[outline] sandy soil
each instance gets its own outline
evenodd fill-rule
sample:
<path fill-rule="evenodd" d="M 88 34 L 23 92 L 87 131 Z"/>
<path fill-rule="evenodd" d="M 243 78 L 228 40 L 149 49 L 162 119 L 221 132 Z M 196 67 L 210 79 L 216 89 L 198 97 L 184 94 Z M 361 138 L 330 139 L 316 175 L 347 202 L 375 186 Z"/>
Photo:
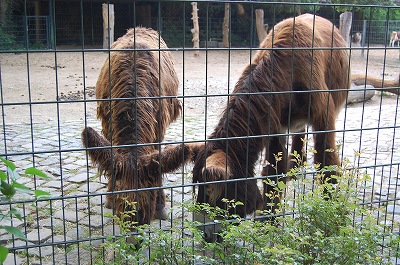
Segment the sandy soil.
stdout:
<path fill-rule="evenodd" d="M 73 51 L 60 50 L 44 53 L 22 53 L 18 54 L 10 53 L 0 53 L 1 94 L 2 110 L 6 124 L 19 123 L 38 123 L 57 119 L 64 121 L 90 118 L 95 118 L 95 106 L 94 88 L 99 72 L 108 53 L 93 51 Z M 173 51 L 180 82 L 179 96 L 189 97 L 184 99 L 185 115 L 203 114 L 206 107 L 203 95 L 216 95 L 232 91 L 235 84 L 245 66 L 250 60 L 252 52 L 248 50 L 233 50 L 229 51 L 213 51 L 201 52 L 200 57 L 194 57 L 191 51 Z M 399 51 L 382 49 L 365 50 L 365 56 L 361 57 L 361 50 L 353 50 L 351 54 L 353 73 L 366 73 L 380 78 L 384 72 L 386 79 L 395 79 L 400 69 Z M 207 109 L 219 109 L 225 105 L 226 97 L 212 97 L 207 102 Z M 395 101 L 395 96 L 385 98 L 388 102 Z M 375 100 L 378 105 L 380 100 Z M 197 98 L 192 96 L 201 96 Z"/>

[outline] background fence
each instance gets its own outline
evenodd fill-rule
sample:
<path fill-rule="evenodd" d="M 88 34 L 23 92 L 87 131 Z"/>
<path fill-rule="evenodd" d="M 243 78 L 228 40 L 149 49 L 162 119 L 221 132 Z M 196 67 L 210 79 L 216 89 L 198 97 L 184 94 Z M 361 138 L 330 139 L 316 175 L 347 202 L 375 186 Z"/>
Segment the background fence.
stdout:
<path fill-rule="evenodd" d="M 95 85 L 104 61 L 111 52 L 96 47 L 102 43 L 101 3 L 42 1 L 40 16 L 35 16 L 35 7 L 25 3 L 9 11 L 7 19 L 1 26 L 0 77 L 1 117 L 0 156 L 14 162 L 20 175 L 18 182 L 30 188 L 49 192 L 52 197 L 35 200 L 32 195 L 19 197 L 11 204 L 5 200 L 0 201 L 0 226 L 15 226 L 27 237 L 23 240 L 0 228 L 0 243 L 11 250 L 5 264 L 107 264 L 107 249 L 101 248 L 108 236 L 119 235 L 119 228 L 112 217 L 113 211 L 104 207 L 107 181 L 90 162 L 86 149 L 82 147 L 81 132 L 84 127 L 91 126 L 100 132 L 102 127 L 96 117 Z M 164 141 L 158 144 L 164 149 L 164 144 L 205 142 L 215 127 L 242 71 L 254 55 L 258 41 L 256 36 L 254 10 L 262 7 L 266 13 L 265 22 L 271 27 L 279 21 L 296 13 L 296 5 L 292 3 L 232 2 L 230 17 L 230 48 L 201 48 L 199 57 L 195 57 L 191 48 L 191 1 L 147 1 L 135 2 L 116 2 L 116 38 L 125 33 L 127 28 L 149 21 L 152 27 L 159 31 L 172 52 L 179 81 L 178 99 L 182 102 L 183 114 L 168 127 Z M 354 166 L 370 176 L 360 194 L 363 203 L 372 207 L 379 223 L 387 226 L 388 231 L 395 234 L 400 232 L 400 184 L 399 180 L 400 154 L 399 96 L 378 90 L 371 99 L 346 105 L 339 115 L 336 124 L 336 140 L 340 146 L 339 153 L 341 159 L 349 159 Z M 367 24 L 367 39 L 371 46 L 367 46 L 363 58 L 358 47 L 351 47 L 350 52 L 353 73 L 383 77 L 388 80 L 398 79 L 399 68 L 398 49 L 388 47 L 389 32 L 400 29 L 398 22 L 391 15 L 400 14 L 400 7 L 372 6 L 301 4 L 301 12 L 315 12 L 338 24 L 338 16 L 343 8 L 354 10 L 354 17 L 364 15 L 363 19 L 354 18 L 352 32 L 362 31 L 363 20 Z M 172 173 L 164 174 L 163 188 L 167 197 L 167 209 L 171 212 L 166 220 L 154 220 L 151 224 L 156 227 L 177 228 L 176 221 L 193 220 L 192 212 L 182 207 L 182 203 L 194 201 L 193 189 L 197 184 L 192 182 L 192 163 Z M 224 2 L 199 2 L 200 28 L 200 40 L 221 39 Z M 52 178 L 46 179 L 24 174 L 24 169 L 34 166 Z M 6 219 L 1 216 L 13 207 L 22 214 Z M 254 175 L 261 180 L 260 172 L 264 162 L 261 154 Z M 308 149 L 312 150 L 312 128 L 307 129 Z M 242 18 L 237 11 L 237 3 L 243 5 L 245 14 Z M 63 14 L 65 5 L 69 5 L 74 14 Z M 139 11 L 150 16 L 137 21 L 141 15 L 134 16 Z M 288 188 L 286 196 L 294 196 L 294 189 Z M 393 256 L 392 264 L 400 264 L 399 259 Z M 8 172 L 2 163 L 0 170 Z M 293 132 L 283 135 L 288 138 Z"/>
<path fill-rule="evenodd" d="M 0 49 L 6 49 L 10 47 L 26 47 L 27 43 L 32 48 L 52 48 L 56 45 L 71 45 L 98 46 L 102 45 L 103 25 L 101 13 L 101 5 L 91 2 L 82 2 L 82 5 L 75 4 L 69 5 L 62 0 L 54 5 L 50 0 L 47 5 L 44 1 L 40 6 L 42 10 L 39 15 L 34 12 L 35 8 L 28 3 L 26 11 L 17 4 L 15 10 L 7 15 L 7 23 L 2 23 L 3 38 L 0 43 Z M 192 23 L 190 13 L 191 7 L 190 3 L 183 4 L 178 2 L 152 2 L 147 7 L 143 2 L 133 3 L 121 1 L 115 4 L 116 23 L 115 28 L 116 37 L 122 36 L 126 30 L 136 23 L 157 29 L 168 42 L 170 47 L 191 47 L 191 35 L 190 30 Z M 278 21 L 297 12 L 292 4 L 284 4 L 285 8 L 280 4 L 256 3 L 250 5 L 244 5 L 246 15 L 239 15 L 236 5 L 232 5 L 230 26 L 231 34 L 231 46 L 240 47 L 257 46 L 258 42 L 256 34 L 253 30 L 249 31 L 250 24 L 254 22 L 254 16 L 249 18 L 250 9 L 265 8 L 265 22 L 270 28 Z M 364 20 L 369 20 L 366 25 L 367 43 L 385 46 L 389 44 L 389 32 L 400 30 L 394 7 L 386 7 L 360 6 L 352 8 L 354 12 L 352 33 L 363 32 Z M 224 16 L 223 10 L 218 2 L 199 2 L 199 18 L 201 39 L 222 39 L 222 23 Z M 339 15 L 343 8 L 339 5 L 308 4 L 300 6 L 300 11 L 316 13 L 321 15 L 332 21 L 335 25 L 339 26 Z M 142 14 L 148 14 L 148 18 L 142 18 L 144 15 L 136 16 L 138 21 L 134 21 L 136 9 Z M 7 41 L 12 41 L 12 46 L 6 46 Z"/>

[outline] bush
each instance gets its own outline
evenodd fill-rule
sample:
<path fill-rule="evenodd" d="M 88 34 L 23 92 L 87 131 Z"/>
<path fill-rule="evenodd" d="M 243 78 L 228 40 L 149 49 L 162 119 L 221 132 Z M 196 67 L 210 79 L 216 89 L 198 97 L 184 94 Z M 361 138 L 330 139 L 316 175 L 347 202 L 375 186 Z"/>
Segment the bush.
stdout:
<path fill-rule="evenodd" d="M 12 220 L 12 218 L 16 218 L 19 220 L 23 220 L 23 214 L 18 211 L 13 205 L 15 196 L 19 196 L 18 200 L 28 196 L 35 199 L 35 200 L 48 197 L 51 195 L 47 192 L 39 190 L 32 190 L 24 185 L 17 182 L 20 176 L 16 171 L 16 166 L 12 162 L 0 157 L 0 161 L 4 163 L 6 167 L 6 172 L 0 171 L 0 206 L 9 205 L 8 210 L 2 210 L 6 208 L 0 208 L 0 221 Z M 24 233 L 17 228 L 12 226 L 0 225 L 0 230 L 4 230 L 9 233 L 16 237 L 20 238 L 25 239 Z M 46 174 L 35 168 L 31 167 L 25 170 L 25 175 L 34 175 L 38 177 L 45 178 L 49 178 Z M 0 245 L 0 264 L 3 264 L 8 254 L 8 249 L 5 247 Z"/>
<path fill-rule="evenodd" d="M 0 50 L 10 50 L 15 49 L 17 45 L 16 46 L 15 36 L 14 36 L 3 31 L 2 27 L 0 27 Z"/>
<path fill-rule="evenodd" d="M 341 177 L 337 177 L 337 184 L 317 184 L 303 172 L 310 172 L 305 165 L 287 174 L 298 177 L 292 187 L 281 182 L 276 185 L 277 192 L 287 188 L 296 190 L 296 198 L 289 198 L 282 202 L 280 213 L 273 222 L 260 222 L 254 219 L 242 219 L 237 216 L 229 216 L 228 211 L 206 205 L 185 205 L 184 210 L 207 213 L 210 218 L 225 217 L 223 221 L 214 220 L 222 227 L 218 242 L 209 243 L 204 240 L 199 223 L 179 219 L 168 229 L 147 226 L 133 227 L 137 233 L 131 233 L 132 229 L 125 225 L 124 218 L 118 218 L 118 222 L 123 228 L 119 237 L 110 237 L 103 246 L 108 253 L 114 253 L 114 264 L 261 264 L 391 264 L 390 258 L 398 255 L 399 237 L 390 232 L 389 228 L 382 225 L 372 213 L 372 209 L 361 205 L 358 198 L 362 196 L 363 185 L 369 180 L 368 176 L 349 166 L 341 169 L 333 168 L 326 168 L 322 170 L 335 170 L 341 172 Z M 236 206 L 239 202 L 226 201 L 228 208 Z M 136 244 L 128 243 L 132 237 L 134 237 Z"/>

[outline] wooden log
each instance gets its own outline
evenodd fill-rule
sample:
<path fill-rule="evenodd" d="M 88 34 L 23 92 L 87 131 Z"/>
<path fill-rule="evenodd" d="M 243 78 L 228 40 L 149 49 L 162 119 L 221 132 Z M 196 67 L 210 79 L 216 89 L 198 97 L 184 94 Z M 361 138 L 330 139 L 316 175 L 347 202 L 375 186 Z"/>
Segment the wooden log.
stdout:
<path fill-rule="evenodd" d="M 197 2 L 192 2 L 192 16 L 193 28 L 191 31 L 193 36 L 192 40 L 193 44 L 193 48 L 198 50 L 194 50 L 194 55 L 195 57 L 199 56 L 199 49 L 198 51 L 199 45 L 199 28 L 198 13 Z"/>
<path fill-rule="evenodd" d="M 379 90 L 382 91 L 395 94 L 400 96 L 400 73 L 398 77 L 398 78 L 393 80 L 391 79 L 377 78 L 373 76 L 362 74 L 352 74 L 351 77 L 351 82 L 357 86 L 370 85 Z"/>
<path fill-rule="evenodd" d="M 256 20 L 256 29 L 259 41 L 259 43 L 261 43 L 267 35 L 268 31 L 268 25 L 266 24 L 264 24 L 264 10 L 262 9 L 257 9 L 255 10 Z"/>
<path fill-rule="evenodd" d="M 103 49 L 109 49 L 114 41 L 114 22 L 115 18 L 114 13 L 114 5 L 112 4 L 102 4 L 103 27 Z"/>

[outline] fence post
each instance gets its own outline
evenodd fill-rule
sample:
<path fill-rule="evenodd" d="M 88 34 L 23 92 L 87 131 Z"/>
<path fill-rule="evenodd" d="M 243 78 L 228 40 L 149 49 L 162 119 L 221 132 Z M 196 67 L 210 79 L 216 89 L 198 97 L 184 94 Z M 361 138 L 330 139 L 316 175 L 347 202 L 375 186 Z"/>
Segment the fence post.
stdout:
<path fill-rule="evenodd" d="M 223 47 L 227 48 L 228 46 L 229 48 L 229 30 L 230 10 L 230 3 L 225 3 L 224 13 L 224 17 L 222 29 L 223 43 Z"/>
<path fill-rule="evenodd" d="M 55 47 L 55 31 L 54 33 L 55 25 L 55 14 L 54 7 L 55 5 L 54 0 L 49 0 L 48 5 L 49 12 L 48 21 L 49 19 L 48 26 L 48 40 L 49 40 L 48 44 L 48 48 L 50 49 L 54 49 Z"/>
<path fill-rule="evenodd" d="M 363 22 L 363 29 L 362 36 L 361 45 L 362 47 L 361 52 L 361 56 L 364 57 L 364 51 L 366 36 L 366 32 L 367 22 L 365 19 Z"/>
<path fill-rule="evenodd" d="M 103 49 L 109 49 L 114 41 L 114 5 L 112 4 L 102 4 L 103 25 Z"/>
<path fill-rule="evenodd" d="M 267 36 L 268 24 L 264 24 L 264 10 L 262 9 L 257 9 L 255 10 L 256 22 L 256 28 L 257 34 L 259 41 L 260 45 L 266 36 Z"/>
<path fill-rule="evenodd" d="M 199 49 L 198 51 L 199 45 L 199 24 L 198 13 L 197 2 L 192 2 L 192 16 L 193 26 L 192 33 L 193 37 L 192 40 L 193 44 L 193 48 L 198 50 L 194 50 L 194 56 L 197 57 L 199 56 Z"/>
<path fill-rule="evenodd" d="M 350 31 L 352 24 L 352 12 L 348 11 L 343 12 L 345 13 L 340 14 L 340 21 L 339 30 L 342 36 L 346 41 L 349 47 L 350 45 Z"/>

